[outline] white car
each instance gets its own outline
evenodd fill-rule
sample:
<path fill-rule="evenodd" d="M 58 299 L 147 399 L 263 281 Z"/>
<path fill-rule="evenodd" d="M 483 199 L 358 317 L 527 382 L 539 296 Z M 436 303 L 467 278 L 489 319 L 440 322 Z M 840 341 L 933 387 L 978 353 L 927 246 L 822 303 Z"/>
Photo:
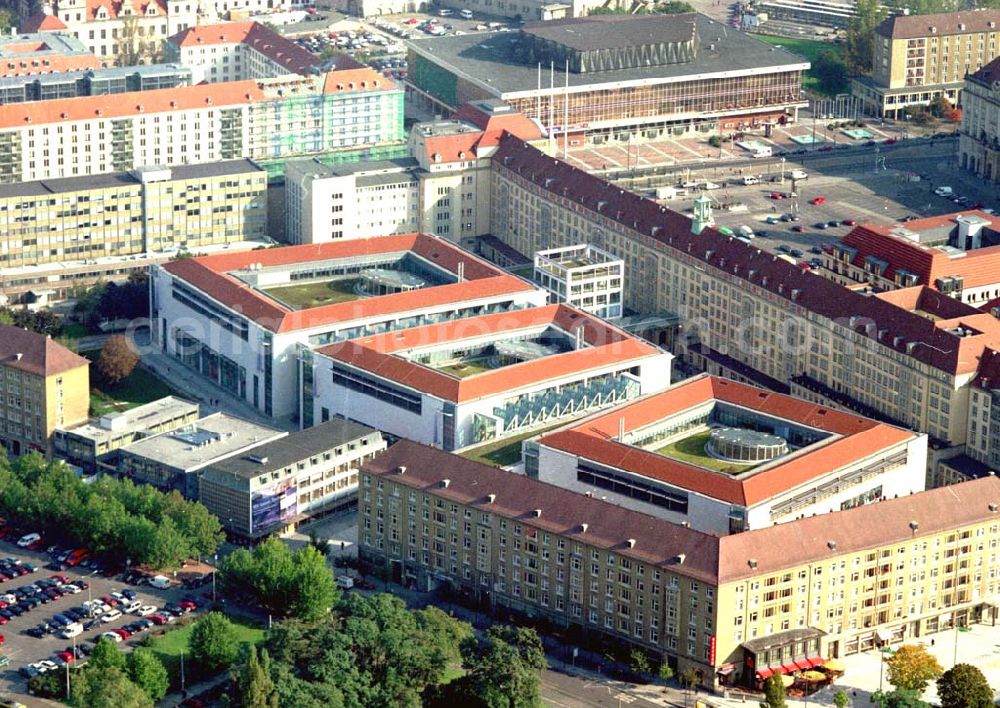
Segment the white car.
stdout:
<path fill-rule="evenodd" d="M 108 623 L 116 620 L 122 617 L 122 613 L 115 609 L 111 609 L 100 617 L 102 623 Z"/>
<path fill-rule="evenodd" d="M 0 595 L 0 600 L 8 603 L 9 604 L 13 604 L 19 601 L 18 600 L 17 596 L 11 593 L 6 593 L 8 594 Z"/>
<path fill-rule="evenodd" d="M 37 533 L 30 533 L 20 538 L 17 542 L 17 546 L 22 547 L 26 547 L 35 542 L 40 540 L 41 536 Z"/>
<path fill-rule="evenodd" d="M 35 665 L 41 673 L 57 670 L 60 668 L 54 661 L 48 660 L 41 660 Z"/>
<path fill-rule="evenodd" d="M 157 612 L 158 608 L 153 605 L 148 605 L 140 607 L 135 613 L 138 617 L 147 617 Z"/>
<path fill-rule="evenodd" d="M 114 632 L 109 631 L 101 634 L 100 637 L 107 638 L 116 643 L 119 643 L 123 641 L 122 635 Z"/>
<path fill-rule="evenodd" d="M 77 594 L 83 591 L 82 589 L 76 585 L 71 583 L 61 584 L 57 587 L 71 594 Z"/>
<path fill-rule="evenodd" d="M 710 182 L 705 182 L 701 185 L 704 190 L 716 190 L 721 188 L 720 184 L 708 181 Z"/>
<path fill-rule="evenodd" d="M 791 179 L 796 180 L 802 180 L 808 178 L 808 173 L 802 170 L 792 170 L 790 174 Z"/>

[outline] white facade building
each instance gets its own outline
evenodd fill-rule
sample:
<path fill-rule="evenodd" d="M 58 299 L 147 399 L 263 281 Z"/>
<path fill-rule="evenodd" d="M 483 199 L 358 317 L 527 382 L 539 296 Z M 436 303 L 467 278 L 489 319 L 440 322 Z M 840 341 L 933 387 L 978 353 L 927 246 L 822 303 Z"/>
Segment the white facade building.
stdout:
<path fill-rule="evenodd" d="M 669 387 L 672 355 L 565 304 L 513 311 L 359 338 L 319 349 L 314 353 L 313 398 L 317 421 L 340 414 L 389 433 L 448 450 L 456 450 L 516 434 Z"/>
<path fill-rule="evenodd" d="M 166 40 L 165 53 L 168 60 L 179 63 L 192 71 L 192 83 L 214 83 L 279 77 L 288 74 L 312 75 L 319 72 L 324 63 L 320 58 L 264 25 L 253 21 L 242 21 L 189 27 Z M 354 69 L 363 66 L 344 55 L 337 57 L 336 64 L 326 69 Z"/>
<path fill-rule="evenodd" d="M 565 303 L 604 318 L 620 318 L 623 314 L 624 261 L 597 247 L 587 244 L 581 244 L 568 247 L 549 249 L 536 252 L 534 259 L 534 280 L 551 293 L 553 302 Z"/>
<path fill-rule="evenodd" d="M 110 95 L 48 100 L 0 106 L 0 182 L 20 182 L 130 170 L 150 164 L 169 166 L 240 158 L 269 159 L 403 141 L 402 90 L 372 69 L 347 69 L 315 77 L 287 76 L 281 78 L 199 85 Z"/>
<path fill-rule="evenodd" d="M 736 533 L 923 491 L 925 487 L 927 436 L 737 382 L 701 374 L 657 394 L 586 419 L 533 442 L 526 453 L 528 474 L 558 486 L 597 496 L 617 504 L 713 534 Z M 730 463 L 702 444 L 712 431 L 733 430 L 759 457 L 753 463 Z M 762 452 L 761 441 L 777 442 L 781 450 Z"/>
<path fill-rule="evenodd" d="M 300 392 L 305 390 L 308 401 L 312 385 L 311 349 L 355 337 L 492 312 L 504 312 L 545 304 L 545 292 L 442 240 L 418 233 L 361 241 L 351 241 L 224 254 L 174 261 L 153 269 L 151 279 L 154 341 L 158 347 L 224 390 L 271 417 L 298 417 L 305 428 L 313 423 L 313 405 L 299 411 Z M 291 303 L 287 288 L 308 285 L 333 285 L 355 279 L 365 269 L 419 273 L 426 286 L 393 294 L 367 296 L 341 292 L 338 298 L 320 303 Z"/>
<path fill-rule="evenodd" d="M 420 185 L 416 162 L 412 158 L 325 166 L 317 160 L 290 161 L 286 166 L 285 183 L 286 207 L 286 236 L 292 244 L 315 243 L 407 233 L 421 230 L 419 221 Z"/>

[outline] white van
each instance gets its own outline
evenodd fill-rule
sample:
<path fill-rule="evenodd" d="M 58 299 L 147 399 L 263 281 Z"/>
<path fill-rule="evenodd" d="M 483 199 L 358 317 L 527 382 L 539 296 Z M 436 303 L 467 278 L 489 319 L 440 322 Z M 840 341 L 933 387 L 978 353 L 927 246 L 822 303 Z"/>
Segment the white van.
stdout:
<path fill-rule="evenodd" d="M 125 613 L 134 613 L 142 607 L 141 603 L 137 598 L 132 600 L 125 600 L 121 605 L 121 610 Z"/>
<path fill-rule="evenodd" d="M 760 184 L 760 178 L 756 176 L 750 175 L 745 175 L 742 179 L 742 185 L 756 185 Z"/>
<path fill-rule="evenodd" d="M 937 195 L 943 197 L 949 197 L 953 195 L 953 189 L 949 186 L 942 186 L 935 189 L 934 192 Z"/>
<path fill-rule="evenodd" d="M 459 14 L 461 18 L 469 20 L 473 19 L 473 12 L 468 9 L 462 9 Z"/>
<path fill-rule="evenodd" d="M 354 582 L 352 578 L 348 576 L 343 575 L 336 577 L 336 583 L 339 588 L 346 590 L 352 589 L 354 586 Z"/>
<path fill-rule="evenodd" d="M 166 589 L 171 587 L 171 583 L 170 579 L 162 575 L 158 575 L 148 580 L 148 584 L 153 587 L 160 589 Z"/>
<path fill-rule="evenodd" d="M 83 633 L 83 625 L 77 622 L 75 622 L 66 626 L 60 633 L 60 638 L 69 639 L 78 636 Z"/>

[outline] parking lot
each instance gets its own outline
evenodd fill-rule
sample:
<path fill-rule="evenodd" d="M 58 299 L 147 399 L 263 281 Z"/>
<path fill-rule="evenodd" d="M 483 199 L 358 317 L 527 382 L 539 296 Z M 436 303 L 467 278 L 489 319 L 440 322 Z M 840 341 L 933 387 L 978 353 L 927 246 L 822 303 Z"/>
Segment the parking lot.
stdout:
<path fill-rule="evenodd" d="M 45 569 L 52 559 L 43 551 L 28 551 L 10 542 L 0 542 L 0 559 L 10 558 L 35 567 L 35 571 L 0 583 L 0 595 L 56 575 L 64 575 L 69 583 L 82 580 L 87 585 L 86 589 L 51 600 L 15 617 L 0 627 L 4 640 L 0 653 L 9 658 L 10 663 L 0 670 L 0 693 L 27 693 L 27 678 L 19 673 L 24 666 L 46 660 L 51 660 L 54 654 L 71 649 L 75 641 L 76 646 L 92 645 L 103 632 L 120 629 L 139 620 L 136 614 L 123 614 L 113 621 L 97 623 L 73 639 L 61 638 L 55 633 L 36 638 L 27 634 L 28 630 L 51 621 L 54 615 L 127 589 L 135 593 L 141 605 L 151 605 L 162 608 L 169 603 L 179 603 L 187 595 L 194 595 L 199 602 L 199 610 L 211 602 L 204 594 L 211 596 L 211 584 L 191 591 L 178 584 L 163 590 L 144 585 L 140 586 L 126 584 L 121 581 L 121 576 L 107 577 L 89 568 L 56 570 Z M 154 628 L 140 632 L 118 645 L 125 650 Z"/>

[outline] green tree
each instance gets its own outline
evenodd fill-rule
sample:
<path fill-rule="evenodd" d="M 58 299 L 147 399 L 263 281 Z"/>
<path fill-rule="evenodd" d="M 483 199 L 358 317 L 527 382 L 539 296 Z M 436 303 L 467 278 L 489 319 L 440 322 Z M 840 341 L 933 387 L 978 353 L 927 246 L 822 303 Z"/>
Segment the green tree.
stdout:
<path fill-rule="evenodd" d="M 116 643 L 105 637 L 101 637 L 96 644 L 92 653 L 88 661 L 88 668 L 94 669 L 111 668 L 124 669 L 126 664 L 126 660 L 124 655 Z"/>
<path fill-rule="evenodd" d="M 296 552 L 294 559 L 294 574 L 289 586 L 291 600 L 288 608 L 291 614 L 300 619 L 307 621 L 316 621 L 328 613 L 338 598 L 333 572 L 327 565 L 325 557 L 310 544 Z"/>
<path fill-rule="evenodd" d="M 836 708 L 847 708 L 851 701 L 848 695 L 845 690 L 841 689 L 834 695 L 833 700 Z"/>
<path fill-rule="evenodd" d="M 840 53 L 829 48 L 820 52 L 816 59 L 812 61 L 810 73 L 818 79 L 820 90 L 829 95 L 837 94 L 845 91 L 848 85 L 849 72 L 846 64 Z"/>
<path fill-rule="evenodd" d="M 314 531 L 310 531 L 308 535 L 308 545 L 316 549 L 319 553 L 325 557 L 328 557 L 330 552 L 330 539 L 326 537 L 320 536 Z"/>
<path fill-rule="evenodd" d="M 670 0 L 667 2 L 660 3 L 655 6 L 655 10 L 657 13 L 668 14 L 679 14 L 683 13 L 694 12 L 695 8 L 688 3 L 681 0 Z"/>
<path fill-rule="evenodd" d="M 761 704 L 762 708 L 785 708 L 786 704 L 786 690 L 782 681 L 780 674 L 773 674 L 764 682 L 764 700 Z"/>
<path fill-rule="evenodd" d="M 132 682 L 121 668 L 115 667 L 94 668 L 91 661 L 86 670 L 80 672 L 72 687 L 71 704 L 80 708 L 152 708 L 154 702 L 139 686 Z"/>
<path fill-rule="evenodd" d="M 236 682 L 239 689 L 241 700 L 240 705 L 246 708 L 275 708 L 279 705 L 277 692 L 270 674 L 270 659 L 266 649 L 262 649 L 259 657 L 255 645 L 250 645 L 244 665 L 238 674 Z"/>
<path fill-rule="evenodd" d="M 657 672 L 657 676 L 661 681 L 665 683 L 672 679 L 675 675 L 673 670 L 668 663 L 664 662 L 659 667 Z"/>
<path fill-rule="evenodd" d="M 230 667 L 235 661 L 239 652 L 239 642 L 232 624 L 227 617 L 217 612 L 211 612 L 201 618 L 195 623 L 189 638 L 189 648 L 193 660 L 201 664 L 208 672 L 219 671 Z"/>
<path fill-rule="evenodd" d="M 150 699 L 157 701 L 166 695 L 169 685 L 169 679 L 167 671 L 163 664 L 153 653 L 149 648 L 137 647 L 127 658 L 126 665 L 128 678 L 143 690 Z"/>
<path fill-rule="evenodd" d="M 887 666 L 889 683 L 898 688 L 907 689 L 922 693 L 929 682 L 936 679 L 943 674 L 942 668 L 935 657 L 928 652 L 923 645 L 903 645 L 885 662 Z"/>
<path fill-rule="evenodd" d="M 930 708 L 929 704 L 925 702 L 921 699 L 921 692 L 916 690 L 904 688 L 897 688 L 891 692 L 877 691 L 872 694 L 872 702 L 879 706 L 879 708 Z"/>
<path fill-rule="evenodd" d="M 0 33 L 7 35 L 10 33 L 10 29 L 14 26 L 15 19 L 11 9 L 4 8 L 0 10 Z"/>
<path fill-rule="evenodd" d="M 945 672 L 937 681 L 938 694 L 942 708 L 990 708 L 993 704 L 993 691 L 982 672 L 978 667 L 968 664 L 960 663 Z"/>
<path fill-rule="evenodd" d="M 885 17 L 885 10 L 879 0 L 857 0 L 855 7 L 855 14 L 848 23 L 845 46 L 845 61 L 851 73 L 869 75 L 872 70 L 873 55 L 874 49 L 875 28 Z"/>
<path fill-rule="evenodd" d="M 629 659 L 629 667 L 632 672 L 639 675 L 648 675 L 651 671 L 651 666 L 647 653 L 641 649 L 635 648 L 630 652 Z"/>
<path fill-rule="evenodd" d="M 29 679 L 28 686 L 31 695 L 52 699 L 63 700 L 66 694 L 66 674 L 62 671 L 52 671 L 37 675 Z"/>
<path fill-rule="evenodd" d="M 526 708 L 541 705 L 540 690 L 540 671 L 546 664 L 542 643 L 533 629 L 493 625 L 481 642 L 467 641 L 465 666 L 469 669 L 470 682 L 475 694 L 488 708 Z"/>

